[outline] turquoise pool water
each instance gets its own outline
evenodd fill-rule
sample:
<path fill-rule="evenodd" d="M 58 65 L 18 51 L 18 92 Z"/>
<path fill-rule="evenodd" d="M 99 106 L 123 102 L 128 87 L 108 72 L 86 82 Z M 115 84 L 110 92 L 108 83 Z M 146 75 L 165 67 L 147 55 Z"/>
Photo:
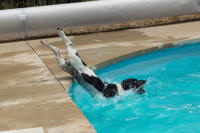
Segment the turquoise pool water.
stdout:
<path fill-rule="evenodd" d="M 76 84 L 71 88 L 69 94 L 77 105 L 94 127 L 98 133 L 200 133 L 200 43 L 196 43 L 180 47 L 172 48 L 152 53 L 122 61 L 97 71 L 97 73 L 104 81 L 118 83 L 127 78 L 147 79 L 147 83 L 144 88 L 147 92 L 140 97 L 132 92 L 128 92 L 122 96 L 111 99 L 106 99 L 100 96 L 94 98 L 89 95 L 83 88 Z"/>

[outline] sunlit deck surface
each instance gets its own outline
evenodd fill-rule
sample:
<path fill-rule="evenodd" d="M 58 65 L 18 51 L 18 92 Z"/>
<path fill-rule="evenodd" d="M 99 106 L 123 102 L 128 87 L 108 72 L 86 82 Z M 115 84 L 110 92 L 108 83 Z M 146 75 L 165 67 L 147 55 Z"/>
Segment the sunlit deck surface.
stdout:
<path fill-rule="evenodd" d="M 1 43 L 0 46 L 0 114 L 0 131 L 21 129 L 28 128 L 43 127 L 45 132 L 46 133 L 89 133 L 96 132 L 91 125 L 78 108 L 69 97 L 65 90 L 69 85 L 71 81 L 71 77 L 59 69 L 55 60 L 54 56 L 50 50 L 40 44 L 40 39 L 35 40 L 23 41 L 7 43 Z M 98 33 L 74 36 L 69 36 L 73 43 L 73 47 L 77 49 L 80 55 L 89 66 L 95 65 L 110 59 L 136 51 L 162 45 L 167 43 L 196 38 L 200 38 L 200 21 L 194 22 L 161 26 L 145 28 L 125 30 L 112 32 Z M 43 39 L 48 40 L 51 44 L 60 48 L 61 52 L 65 57 L 67 55 L 64 42 L 58 37 L 54 38 Z"/>

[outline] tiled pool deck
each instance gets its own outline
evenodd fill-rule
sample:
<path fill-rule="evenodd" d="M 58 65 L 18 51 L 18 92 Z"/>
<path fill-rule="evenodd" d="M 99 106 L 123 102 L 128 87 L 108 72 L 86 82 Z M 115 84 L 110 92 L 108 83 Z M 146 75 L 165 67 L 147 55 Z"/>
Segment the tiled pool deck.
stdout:
<path fill-rule="evenodd" d="M 43 127 L 45 133 L 91 133 L 95 131 L 88 121 L 66 93 L 65 89 L 69 86 L 71 79 L 69 75 L 61 71 L 58 67 L 52 52 L 45 47 L 40 45 L 40 39 L 36 40 L 22 41 L 17 42 L 5 43 L 0 44 L 0 103 L 0 131 L 22 129 L 28 128 Z M 98 33 L 68 37 L 73 41 L 73 47 L 77 49 L 81 56 L 89 66 L 92 66 L 113 58 L 144 49 L 160 46 L 168 43 L 196 38 L 200 38 L 200 21 L 187 23 L 177 24 L 137 29 L 126 30 L 111 32 Z M 54 45 L 60 48 L 62 54 L 66 56 L 66 52 L 64 42 L 59 38 L 48 38 L 47 40 Z"/>

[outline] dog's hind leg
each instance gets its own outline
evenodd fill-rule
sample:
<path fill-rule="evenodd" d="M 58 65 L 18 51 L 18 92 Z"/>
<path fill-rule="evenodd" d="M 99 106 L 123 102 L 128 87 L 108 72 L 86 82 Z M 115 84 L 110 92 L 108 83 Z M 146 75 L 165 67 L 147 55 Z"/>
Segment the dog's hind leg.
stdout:
<path fill-rule="evenodd" d="M 77 51 L 73 48 L 72 47 L 72 43 L 66 36 L 64 32 L 61 28 L 57 28 L 59 36 L 63 39 L 66 44 L 68 52 L 68 58 L 72 66 L 80 73 L 86 73 L 91 76 L 92 74 L 92 76 L 96 76 L 96 74 L 85 64 L 87 63 L 84 63 L 82 59 L 79 55 Z"/>
<path fill-rule="evenodd" d="M 68 51 L 68 52 L 71 51 L 72 47 L 72 43 L 66 36 L 64 32 L 61 28 L 57 28 L 58 33 L 61 38 L 63 39 L 66 44 Z"/>
<path fill-rule="evenodd" d="M 47 47 L 53 52 L 56 57 L 56 60 L 59 65 L 59 67 L 63 70 L 64 65 L 65 67 L 65 62 L 66 62 L 64 58 L 62 57 L 58 48 L 53 46 L 47 43 L 49 42 L 46 41 L 41 41 L 41 44 L 45 45 Z"/>

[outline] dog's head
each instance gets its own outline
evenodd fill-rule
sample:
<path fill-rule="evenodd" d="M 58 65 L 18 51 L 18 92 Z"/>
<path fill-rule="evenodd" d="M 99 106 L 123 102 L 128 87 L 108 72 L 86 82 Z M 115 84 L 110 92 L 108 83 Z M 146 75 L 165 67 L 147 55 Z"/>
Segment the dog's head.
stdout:
<path fill-rule="evenodd" d="M 136 91 L 136 93 L 140 95 L 146 92 L 145 91 L 143 88 L 143 85 L 147 82 L 144 80 L 139 80 L 131 78 L 129 79 L 123 80 L 121 83 L 122 86 L 124 90 L 128 90 L 133 89 L 131 90 Z"/>

